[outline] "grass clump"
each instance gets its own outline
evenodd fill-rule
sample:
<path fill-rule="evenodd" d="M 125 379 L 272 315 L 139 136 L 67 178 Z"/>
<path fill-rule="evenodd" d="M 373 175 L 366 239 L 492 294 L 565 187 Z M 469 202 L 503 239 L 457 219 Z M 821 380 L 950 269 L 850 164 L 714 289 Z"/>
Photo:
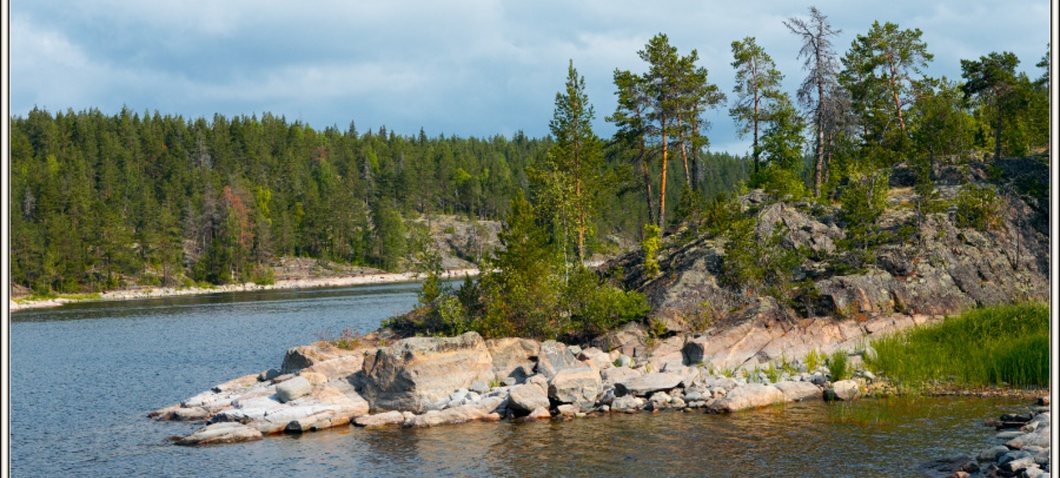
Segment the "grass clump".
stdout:
<path fill-rule="evenodd" d="M 931 326 L 919 327 L 892 337 L 876 340 L 872 344 L 877 356 L 865 362 L 874 371 L 890 378 L 905 386 L 917 386 L 940 381 L 962 386 L 1008 385 L 1018 387 L 1044 387 L 1049 385 L 1049 306 L 1045 304 L 1021 304 L 989 307 L 973 310 Z"/>
<path fill-rule="evenodd" d="M 849 370 L 847 357 L 847 353 L 841 350 L 837 350 L 829 357 L 828 364 L 828 368 L 832 383 L 848 378 L 849 374 Z"/>

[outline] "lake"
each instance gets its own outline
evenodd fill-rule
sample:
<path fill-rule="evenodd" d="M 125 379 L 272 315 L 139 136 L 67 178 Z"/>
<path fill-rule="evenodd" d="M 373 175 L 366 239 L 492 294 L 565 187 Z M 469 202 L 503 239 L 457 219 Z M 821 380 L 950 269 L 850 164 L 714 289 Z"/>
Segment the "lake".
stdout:
<path fill-rule="evenodd" d="M 1009 399 L 930 398 L 893 402 L 867 400 L 846 404 L 805 403 L 722 416 L 693 413 L 616 415 L 567 421 L 476 423 L 425 429 L 366 430 L 349 426 L 305 435 L 281 436 L 244 444 L 193 448 L 173 446 L 168 438 L 186 435 L 200 425 L 149 420 L 146 413 L 172 404 L 235 377 L 279 367 L 286 349 L 336 335 L 345 327 L 365 333 L 377 328 L 383 319 L 409 310 L 416 304 L 417 283 L 325 289 L 248 292 L 153 300 L 72 304 L 60 308 L 18 312 L 11 315 L 11 471 L 14 476 L 566 476 L 918 476 L 915 465 L 930 459 L 975 452 L 994 444 L 994 429 L 980 426 L 985 419 L 1026 408 L 1026 403 Z"/>

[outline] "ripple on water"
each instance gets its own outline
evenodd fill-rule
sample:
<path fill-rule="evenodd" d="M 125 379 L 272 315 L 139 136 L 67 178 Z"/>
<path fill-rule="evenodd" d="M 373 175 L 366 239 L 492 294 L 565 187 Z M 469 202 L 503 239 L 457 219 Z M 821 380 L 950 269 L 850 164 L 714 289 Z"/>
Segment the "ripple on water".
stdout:
<path fill-rule="evenodd" d="M 1019 408 L 1019 401 L 975 399 L 922 399 L 910 404 L 874 404 L 867 400 L 842 407 L 821 403 L 797 404 L 731 415 L 666 413 L 609 416 L 568 421 L 477 423 L 417 430 L 345 428 L 299 436 L 282 436 L 240 445 L 194 448 L 172 446 L 166 438 L 190 433 L 195 424 L 150 421 L 145 415 L 234 377 L 279 366 L 286 348 L 316 341 L 320 332 L 348 327 L 364 332 L 376 329 L 381 320 L 415 306 L 417 288 L 413 284 L 378 287 L 265 292 L 143 301 L 101 303 L 16 313 L 11 328 L 12 465 L 15 476 L 335 476 L 742 476 L 916 476 L 915 465 L 929 459 L 976 451 L 991 445 L 992 430 L 979 426 L 983 419 Z"/>

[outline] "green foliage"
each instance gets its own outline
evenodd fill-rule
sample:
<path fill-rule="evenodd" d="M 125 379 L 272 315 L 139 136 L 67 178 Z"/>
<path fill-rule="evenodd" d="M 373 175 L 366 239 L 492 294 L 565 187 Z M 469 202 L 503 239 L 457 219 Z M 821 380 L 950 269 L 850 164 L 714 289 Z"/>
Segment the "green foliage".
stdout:
<path fill-rule="evenodd" d="M 788 232 L 786 226 L 779 222 L 775 224 L 768 236 L 762 237 L 759 231 L 756 217 L 734 221 L 727 236 L 725 247 L 725 257 L 722 263 L 722 282 L 743 292 L 748 289 L 762 291 L 779 299 L 784 303 L 791 299 L 790 283 L 795 270 L 809 254 L 804 250 L 795 249 L 782 243 Z"/>
<path fill-rule="evenodd" d="M 913 388 L 933 382 L 949 382 L 959 385 L 974 386 L 1007 384 L 1019 387 L 1049 385 L 1049 304 L 1019 304 L 989 307 L 972 310 L 930 326 L 919 327 L 888 338 L 872 341 L 877 356 L 865 362 L 871 369 L 904 386 Z"/>
<path fill-rule="evenodd" d="M 840 217 L 845 226 L 846 237 L 838 243 L 847 251 L 847 262 L 854 267 L 873 262 L 875 249 L 879 244 L 881 236 L 877 222 L 885 208 L 889 190 L 888 179 L 890 170 L 876 170 L 863 174 L 854 171 L 849 179 L 849 183 L 840 191 Z"/>
<path fill-rule="evenodd" d="M 559 260 L 546 228 L 535 215 L 535 208 L 520 194 L 516 194 L 500 235 L 501 249 L 488 265 L 489 271 L 477 282 L 465 277 L 464 285 L 455 292 L 443 289 L 433 298 L 409 314 L 390 319 L 384 324 L 406 333 L 455 335 L 472 329 L 486 337 L 518 336 L 545 339 L 585 340 L 645 316 L 649 309 L 646 297 L 638 292 L 621 290 L 606 283 L 594 273 L 583 266 L 568 268 Z"/>
<path fill-rule="evenodd" d="M 907 110 L 924 86 L 918 77 L 933 58 L 921 38 L 922 32 L 918 29 L 900 30 L 898 25 L 888 22 L 884 24 L 875 21 L 866 35 L 858 35 L 842 60 L 845 69 L 839 76 L 840 83 L 850 92 L 853 110 L 859 117 L 863 132 L 864 141 L 899 151 L 904 149 L 901 143 L 906 139 L 907 119 Z"/>
<path fill-rule="evenodd" d="M 762 124 L 770 120 L 772 127 L 776 127 L 776 119 L 786 120 L 790 118 L 777 111 L 790 106 L 790 100 L 786 106 L 782 103 L 788 96 L 780 94 L 778 89 L 784 76 L 776 69 L 774 62 L 756 42 L 754 37 L 747 37 L 741 41 L 734 41 L 731 46 L 734 58 L 732 65 L 737 71 L 734 92 L 738 97 L 734 106 L 730 109 L 730 113 L 740 126 L 737 132 L 740 137 L 753 132 L 752 153 L 755 174 L 759 172 L 759 166 L 762 149 L 759 143 L 759 132 Z M 778 97 L 781 101 L 775 102 Z"/>
<path fill-rule="evenodd" d="M 962 186 L 955 200 L 956 209 L 955 216 L 955 224 L 961 228 L 971 228 L 983 231 L 990 229 L 996 229 L 1000 227 L 1000 200 L 995 190 L 989 186 L 981 186 L 972 183 L 968 183 Z"/>
<path fill-rule="evenodd" d="M 819 353 L 816 348 L 810 351 L 805 357 L 805 361 L 808 371 L 812 373 L 815 370 L 821 365 L 823 358 L 820 352 Z"/>
<path fill-rule="evenodd" d="M 565 259 L 568 250 L 573 249 L 576 255 L 564 262 L 584 262 L 586 255 L 586 242 L 591 241 L 595 233 L 594 223 L 606 186 L 601 142 L 592 130 L 591 122 L 594 117 L 594 111 L 585 92 L 585 82 L 583 77 L 579 76 L 571 61 L 569 65 L 565 91 L 556 94 L 554 116 L 550 123 L 550 131 L 554 141 L 540 167 L 530 169 L 529 174 L 534 183 L 535 199 L 540 215 L 548 218 L 552 226 L 555 241 L 560 243 Z"/>
<path fill-rule="evenodd" d="M 833 382 L 844 380 L 849 377 L 848 357 L 846 352 L 841 350 L 837 350 L 828 358 L 828 368 L 832 383 Z"/>
<path fill-rule="evenodd" d="M 362 338 L 361 334 L 347 327 L 342 330 L 337 338 L 327 341 L 332 345 L 345 350 L 353 350 L 360 347 Z"/>
<path fill-rule="evenodd" d="M 318 130 L 271 115 L 189 119 L 125 110 L 109 117 L 95 110 L 50 113 L 36 108 L 24 117 L 11 118 L 11 281 L 41 291 L 92 291 L 138 282 L 145 270 L 161 276 L 161 285 L 176 285 L 186 278 L 213 283 L 253 280 L 259 268 L 282 256 L 312 257 L 336 262 L 401 268 L 409 249 L 402 250 L 400 218 L 425 213 L 459 214 L 484 219 L 503 219 L 512 194 L 525 182 L 525 166 L 548 149 L 552 141 L 530 139 L 521 133 L 508 137 L 472 138 L 383 135 L 332 128 Z M 618 233 L 635 238 L 639 229 L 631 228 Z"/>
<path fill-rule="evenodd" d="M 645 224 L 643 233 L 642 246 L 645 276 L 651 278 L 657 277 L 659 273 L 659 265 L 656 259 L 656 255 L 660 246 L 660 232 L 659 227 L 653 224 Z"/>

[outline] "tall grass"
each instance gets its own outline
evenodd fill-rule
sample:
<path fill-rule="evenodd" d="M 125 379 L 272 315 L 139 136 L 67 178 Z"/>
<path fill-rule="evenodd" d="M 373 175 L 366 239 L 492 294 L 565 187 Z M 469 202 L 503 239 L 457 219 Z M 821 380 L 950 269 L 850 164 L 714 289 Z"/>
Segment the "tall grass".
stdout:
<path fill-rule="evenodd" d="M 891 337 L 873 341 L 872 346 L 876 351 L 876 357 L 866 361 L 869 368 L 905 386 L 919 386 L 931 381 L 938 381 L 967 386 L 1001 385 L 1006 384 L 1017 387 L 1049 385 L 1049 306 L 1045 304 L 1023 304 L 990 307 L 973 310 L 931 326 L 919 327 Z"/>

